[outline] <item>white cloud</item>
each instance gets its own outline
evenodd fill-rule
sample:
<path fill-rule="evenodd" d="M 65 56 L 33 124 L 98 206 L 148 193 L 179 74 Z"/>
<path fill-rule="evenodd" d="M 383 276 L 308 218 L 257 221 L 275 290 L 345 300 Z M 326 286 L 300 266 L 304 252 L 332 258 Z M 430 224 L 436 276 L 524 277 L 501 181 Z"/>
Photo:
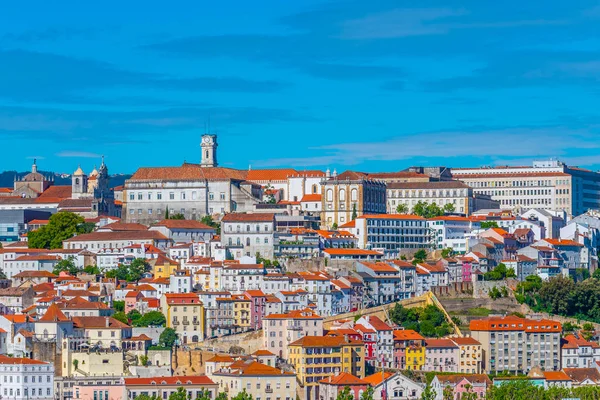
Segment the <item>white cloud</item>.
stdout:
<path fill-rule="evenodd" d="M 60 157 L 81 158 L 99 158 L 102 156 L 96 153 L 80 151 L 62 151 L 56 154 L 56 156 Z"/>

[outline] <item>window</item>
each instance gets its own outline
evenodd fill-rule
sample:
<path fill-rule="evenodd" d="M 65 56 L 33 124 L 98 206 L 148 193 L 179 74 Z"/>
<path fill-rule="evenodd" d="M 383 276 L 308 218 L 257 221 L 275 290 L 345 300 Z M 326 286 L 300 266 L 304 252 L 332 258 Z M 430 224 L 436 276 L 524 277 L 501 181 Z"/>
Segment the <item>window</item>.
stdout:
<path fill-rule="evenodd" d="M 158 192 L 160 193 L 157 193 L 157 200 L 162 200 L 162 193 Z"/>
<path fill-rule="evenodd" d="M 143 200 L 143 195 L 140 191 L 140 193 L 138 193 L 138 200 Z"/>
<path fill-rule="evenodd" d="M 222 192 L 220 194 L 220 200 L 225 200 L 225 194 L 226 193 Z"/>
<path fill-rule="evenodd" d="M 169 198 L 170 200 L 174 200 L 175 195 L 174 192 L 170 192 L 169 194 Z"/>
<path fill-rule="evenodd" d="M 185 200 L 186 198 L 186 194 L 185 192 L 181 192 L 180 196 L 181 200 Z"/>
<path fill-rule="evenodd" d="M 153 210 L 152 209 L 148 209 L 148 214 L 151 215 L 152 215 Z"/>
<path fill-rule="evenodd" d="M 214 194 L 215 193 L 211 192 L 209 194 L 209 200 L 214 200 Z"/>
<path fill-rule="evenodd" d="M 135 200 L 135 195 L 134 193 L 130 193 L 129 198 L 131 200 Z"/>

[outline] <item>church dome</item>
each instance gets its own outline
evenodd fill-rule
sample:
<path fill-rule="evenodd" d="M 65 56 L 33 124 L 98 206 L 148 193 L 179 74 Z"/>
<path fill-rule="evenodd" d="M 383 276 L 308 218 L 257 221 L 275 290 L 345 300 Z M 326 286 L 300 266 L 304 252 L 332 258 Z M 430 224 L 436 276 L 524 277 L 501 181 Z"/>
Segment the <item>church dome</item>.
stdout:
<path fill-rule="evenodd" d="M 80 166 L 77 167 L 79 168 L 75 171 L 73 175 L 77 176 L 81 175 L 85 175 L 83 171 Z"/>

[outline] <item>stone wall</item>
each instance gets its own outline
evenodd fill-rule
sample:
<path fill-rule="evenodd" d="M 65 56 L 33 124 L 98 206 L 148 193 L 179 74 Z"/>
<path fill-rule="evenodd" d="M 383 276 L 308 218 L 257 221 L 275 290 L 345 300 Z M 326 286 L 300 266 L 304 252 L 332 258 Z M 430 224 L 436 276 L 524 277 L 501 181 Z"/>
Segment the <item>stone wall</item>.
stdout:
<path fill-rule="evenodd" d="M 58 353 L 57 348 L 56 342 L 52 341 L 40 341 L 34 340 L 33 345 L 32 358 L 35 359 L 53 363 L 55 370 L 55 376 L 62 376 L 62 359 L 61 354 Z"/>
<path fill-rule="evenodd" d="M 477 281 L 473 282 L 473 298 L 489 298 L 489 291 L 494 287 L 500 290 L 503 287 L 507 287 L 509 290 L 509 295 L 512 293 L 511 288 L 514 289 L 518 283 L 518 280 L 514 279 L 505 279 L 507 280 L 493 281 Z"/>

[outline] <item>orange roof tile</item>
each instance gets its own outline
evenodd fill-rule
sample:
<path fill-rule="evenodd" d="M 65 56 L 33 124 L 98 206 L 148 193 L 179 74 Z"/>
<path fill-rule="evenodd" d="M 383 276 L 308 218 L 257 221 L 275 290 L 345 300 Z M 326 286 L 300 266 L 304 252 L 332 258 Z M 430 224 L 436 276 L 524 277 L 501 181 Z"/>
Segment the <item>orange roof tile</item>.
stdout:
<path fill-rule="evenodd" d="M 345 386 L 368 385 L 368 383 L 362 379 L 348 373 L 342 372 L 335 376 L 330 376 L 326 378 L 319 381 L 321 383 L 330 385 L 341 386 Z"/>
<path fill-rule="evenodd" d="M 562 332 L 562 326 L 560 322 L 546 319 L 537 320 L 521 318 L 514 316 L 507 316 L 503 317 L 488 317 L 470 321 L 470 331 L 516 331 L 539 332 Z"/>
<path fill-rule="evenodd" d="M 383 382 L 386 381 L 395 374 L 392 372 L 380 372 L 367 376 L 362 379 L 368 384 L 372 386 L 377 386 Z"/>
<path fill-rule="evenodd" d="M 141 378 L 124 378 L 125 386 L 147 386 L 154 385 L 158 386 L 163 385 L 177 386 L 186 385 L 216 385 L 210 378 L 204 375 L 198 376 L 177 376 L 163 377 Z"/>
<path fill-rule="evenodd" d="M 59 322 L 66 322 L 70 321 L 62 312 L 56 303 L 52 303 L 48 308 L 44 316 L 40 318 L 38 322 L 50 322 L 54 323 Z"/>

